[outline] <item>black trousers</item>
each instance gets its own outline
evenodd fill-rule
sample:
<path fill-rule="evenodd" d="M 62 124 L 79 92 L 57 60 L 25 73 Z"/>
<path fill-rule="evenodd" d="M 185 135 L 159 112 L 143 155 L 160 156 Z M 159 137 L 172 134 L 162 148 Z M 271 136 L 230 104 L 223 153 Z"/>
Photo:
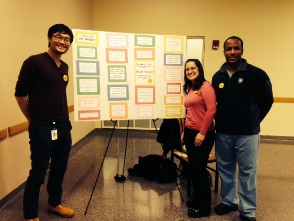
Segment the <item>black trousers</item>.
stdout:
<path fill-rule="evenodd" d="M 29 131 L 31 155 L 31 169 L 28 178 L 26 182 L 23 200 L 24 219 L 32 219 L 38 217 L 38 204 L 40 188 L 43 183 L 50 161 L 50 169 L 47 187 L 48 195 L 48 203 L 52 206 L 56 206 L 61 203 L 62 193 L 62 184 L 65 172 L 67 168 L 67 164 L 72 143 L 71 132 L 71 124 L 68 120 L 67 122 L 59 123 L 53 126 L 53 123 L 31 123 L 29 127 Z M 58 139 L 56 140 L 52 140 L 51 132 L 53 128 L 57 129 Z"/>
<path fill-rule="evenodd" d="M 192 181 L 193 190 L 192 197 L 193 202 L 195 202 L 195 209 L 201 209 L 206 210 L 210 209 L 211 199 L 211 193 L 209 177 L 208 172 L 206 168 L 209 155 L 214 144 L 215 136 L 215 131 L 208 131 L 202 144 L 196 147 L 194 144 L 195 138 L 199 131 L 193 130 L 185 127 L 184 132 L 184 140 L 186 147 L 188 157 L 189 161 L 188 174 Z"/>

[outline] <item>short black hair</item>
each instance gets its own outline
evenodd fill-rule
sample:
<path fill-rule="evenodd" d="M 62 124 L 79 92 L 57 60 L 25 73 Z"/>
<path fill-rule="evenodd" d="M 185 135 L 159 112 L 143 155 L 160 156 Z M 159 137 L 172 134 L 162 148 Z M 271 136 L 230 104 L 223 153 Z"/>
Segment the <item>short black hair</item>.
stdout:
<path fill-rule="evenodd" d="M 236 36 L 232 36 L 228 38 L 224 41 L 223 47 L 225 51 L 225 45 L 228 40 L 232 39 L 236 39 L 240 41 L 241 42 L 241 46 L 243 50 L 243 40 L 239 37 Z"/>
<path fill-rule="evenodd" d="M 70 37 L 70 42 L 72 43 L 74 39 L 73 33 L 69 27 L 63 24 L 56 24 L 52 26 L 51 26 L 48 31 L 48 34 L 47 34 L 50 39 L 53 35 L 53 34 L 57 32 L 63 34 L 68 34 Z M 50 41 L 48 46 L 49 47 L 50 45 Z"/>

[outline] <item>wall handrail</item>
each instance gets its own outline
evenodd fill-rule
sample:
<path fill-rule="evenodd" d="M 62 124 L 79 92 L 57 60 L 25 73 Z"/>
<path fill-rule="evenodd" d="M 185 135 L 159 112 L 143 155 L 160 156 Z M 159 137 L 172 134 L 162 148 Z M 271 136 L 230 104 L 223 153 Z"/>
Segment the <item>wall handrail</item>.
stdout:
<path fill-rule="evenodd" d="M 275 103 L 294 103 L 294 98 L 288 97 L 275 97 L 274 100 Z"/>
<path fill-rule="evenodd" d="M 28 128 L 28 123 L 27 121 L 8 127 L 8 132 L 7 134 L 7 129 L 1 129 L 0 132 L 0 140 L 6 139 L 8 135 L 11 136 L 12 136 L 19 133 L 27 130 Z M 294 98 L 292 97 L 274 97 L 274 102 L 277 103 L 294 103 Z M 68 111 L 69 113 L 74 111 L 74 105 L 70 105 L 69 107 L 68 105 Z"/>
<path fill-rule="evenodd" d="M 0 140 L 2 140 L 6 138 L 7 136 L 7 129 L 5 128 L 6 129 L 1 129 L 0 132 Z"/>
<path fill-rule="evenodd" d="M 8 127 L 8 132 L 9 136 L 12 136 L 21 132 L 29 130 L 28 129 L 28 125 L 29 127 L 28 121 L 20 123 L 19 123 L 15 125 L 11 126 Z M 69 113 L 74 111 L 74 105 L 70 105 L 72 106 L 68 106 L 68 111 Z M 6 131 L 6 137 L 3 138 L 3 139 L 7 137 L 7 129 L 5 129 Z M 1 131 L 1 136 L 2 134 L 2 129 Z M 0 139 L 1 141 L 1 137 Z"/>

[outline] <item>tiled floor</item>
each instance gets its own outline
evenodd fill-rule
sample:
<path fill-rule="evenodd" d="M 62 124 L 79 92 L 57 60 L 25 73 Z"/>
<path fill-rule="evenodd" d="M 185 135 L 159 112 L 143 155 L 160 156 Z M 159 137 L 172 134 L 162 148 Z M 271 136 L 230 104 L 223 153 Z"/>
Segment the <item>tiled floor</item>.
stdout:
<path fill-rule="evenodd" d="M 111 130 L 103 129 L 93 133 L 73 148 L 64 182 L 64 202 L 74 208 L 76 212 L 76 216 L 70 220 L 77 221 L 157 221 L 161 220 L 172 221 L 198 220 L 187 218 L 187 210 L 181 196 L 186 200 L 186 181 L 183 177 L 178 179 L 178 189 L 176 183 L 163 184 L 147 181 L 142 178 L 128 176 L 127 169 L 133 167 L 138 161 L 138 157 L 150 154 L 162 154 L 161 145 L 156 142 L 156 133 L 152 131 L 144 131 L 130 130 L 128 140 L 126 140 L 126 130 L 115 130 L 98 178 L 99 171 L 110 138 Z M 258 221 L 270 221 L 274 220 L 285 221 L 294 220 L 293 208 L 294 180 L 293 163 L 292 156 L 294 156 L 294 144 L 285 144 L 273 142 L 262 142 L 259 157 L 258 190 L 258 208 L 256 215 Z M 22 221 L 22 202 L 23 186 L 16 193 L 6 198 L 0 209 L 0 221 Z M 47 203 L 46 186 L 43 184 L 40 196 L 39 215 L 42 221 L 58 220 L 68 220 L 47 214 Z M 223 216 L 218 216 L 213 211 L 210 217 L 198 219 L 212 221 L 239 220 L 237 211 Z M 212 208 L 221 201 L 219 192 L 215 194 L 212 187 Z M 125 182 L 121 183 L 116 182 L 114 178 L 116 174 L 124 174 L 127 178 Z M 126 141 L 127 145 L 125 166 L 123 169 Z M 91 192 L 96 184 L 93 194 Z"/>

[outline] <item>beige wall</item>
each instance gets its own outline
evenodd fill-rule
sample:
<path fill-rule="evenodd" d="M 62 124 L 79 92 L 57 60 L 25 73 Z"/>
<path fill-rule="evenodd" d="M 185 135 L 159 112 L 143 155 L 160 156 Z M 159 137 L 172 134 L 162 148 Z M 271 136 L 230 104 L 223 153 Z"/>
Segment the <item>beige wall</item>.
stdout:
<path fill-rule="evenodd" d="M 293 42 L 294 36 L 293 22 L 294 18 L 294 0 L 288 0 L 197 0 L 126 0 L 122 1 L 114 0 L 93 0 L 94 8 L 93 30 L 133 33 L 158 34 L 170 34 L 190 36 L 205 36 L 204 66 L 207 80 L 211 80 L 212 76 L 224 61 L 222 46 L 224 40 L 228 37 L 234 35 L 240 36 L 244 41 L 244 57 L 248 62 L 265 70 L 271 78 L 275 97 L 289 97 L 294 98 L 294 90 L 292 85 L 294 81 L 294 77 L 292 65 L 294 62 L 294 46 Z M 294 136 L 294 103 L 275 103 L 270 113 L 262 123 L 261 135 Z M 212 49 L 212 40 L 220 40 L 220 49 L 216 51 Z"/>
<path fill-rule="evenodd" d="M 294 31 L 293 27 L 294 13 L 294 0 L 205 0 L 123 0 L 65 0 L 61 1 L 27 0 L 0 0 L 0 26 L 1 30 L 0 39 L 0 92 L 1 96 L 0 117 L 0 130 L 25 121 L 14 99 L 14 87 L 21 64 L 29 55 L 39 53 L 47 50 L 47 29 L 54 23 L 65 23 L 71 28 L 132 33 L 161 34 L 170 34 L 190 36 L 205 36 L 204 66 L 207 80 L 210 80 L 212 76 L 224 61 L 222 50 L 223 40 L 232 35 L 237 35 L 243 38 L 245 51 L 244 56 L 249 62 L 263 69 L 268 73 L 272 80 L 275 97 L 294 97 L 294 90 L 292 85 L 294 78 L 292 65 L 294 58 Z M 0 141 L 0 200 L 26 180 L 30 166 L 28 138 L 27 131 Z M 262 135 L 289 136 L 294 136 L 294 103 L 275 103 L 270 113 L 262 124 Z M 73 113 L 69 114 L 73 124 L 73 139 L 74 143 L 83 137 L 95 127 L 94 123 L 78 123 L 73 121 Z M 73 105 L 73 81 L 69 81 L 68 94 L 69 105 Z M 72 70 L 72 54 L 70 50 L 63 58 Z M 220 50 L 215 51 L 211 49 L 212 40 L 220 40 L 221 45 Z"/>
<path fill-rule="evenodd" d="M 92 29 L 92 0 L 67 0 L 59 1 L 53 0 L 49 1 L 37 0 L 0 0 L 0 58 L 1 62 L 0 67 L 0 92 L 1 96 L 0 117 L 0 130 L 26 121 L 18 107 L 14 97 L 14 90 L 20 68 L 24 59 L 31 55 L 47 51 L 47 32 L 49 27 L 56 23 L 63 23 L 67 25 L 71 28 Z M 26 180 L 30 166 L 30 156 L 27 132 L 23 132 L 0 141 L 0 200 Z M 69 113 L 73 126 L 72 135 L 74 144 L 95 128 L 95 123 L 78 123 L 73 121 L 73 113 Z M 67 90 L 69 105 L 73 105 L 73 82 L 71 77 Z M 70 72 L 72 69 L 72 53 L 71 49 L 67 54 L 63 56 L 63 60 L 68 63 L 70 67 Z"/>

